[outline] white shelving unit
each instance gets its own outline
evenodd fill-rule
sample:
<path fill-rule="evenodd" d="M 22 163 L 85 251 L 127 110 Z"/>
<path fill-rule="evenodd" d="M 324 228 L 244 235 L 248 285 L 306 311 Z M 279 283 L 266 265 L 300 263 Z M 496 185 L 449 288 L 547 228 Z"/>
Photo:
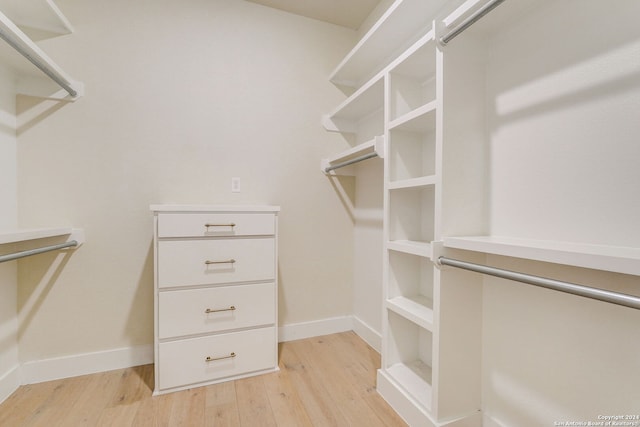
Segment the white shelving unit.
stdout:
<path fill-rule="evenodd" d="M 55 36 L 72 33 L 72 27 L 67 19 L 53 2 L 49 0 L 22 1 L 14 0 L 0 0 L 0 30 L 4 36 L 5 40 L 0 42 L 0 58 L 4 64 L 12 68 L 19 77 L 18 86 L 19 93 L 28 95 L 69 100 L 73 101 L 84 94 L 84 85 L 70 76 L 38 46 L 34 40 L 27 35 L 34 29 L 40 38 L 45 32 Z M 77 94 L 73 97 L 65 90 L 53 85 L 52 74 Z M 36 62 L 48 70 L 48 75 L 30 61 Z M 18 52 L 17 48 L 23 51 L 24 55 Z M 12 47 L 6 39 L 11 41 Z M 32 59 L 27 59 L 25 55 Z"/>
<path fill-rule="evenodd" d="M 445 4 L 446 0 L 427 1 L 421 0 L 396 0 L 383 15 L 362 38 L 331 74 L 329 79 L 334 83 L 354 87 L 359 87 L 366 81 L 381 70 L 394 58 L 420 37 L 428 31 L 432 16 Z"/>

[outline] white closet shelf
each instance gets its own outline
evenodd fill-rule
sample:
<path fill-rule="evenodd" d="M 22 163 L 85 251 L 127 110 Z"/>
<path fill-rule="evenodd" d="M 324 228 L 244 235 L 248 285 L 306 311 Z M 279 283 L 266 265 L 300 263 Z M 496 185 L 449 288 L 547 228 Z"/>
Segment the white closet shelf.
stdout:
<path fill-rule="evenodd" d="M 425 33 L 430 27 L 431 18 L 445 4 L 446 0 L 425 1 L 421 0 L 396 0 L 347 55 L 330 75 L 330 80 L 336 84 L 357 87 L 368 78 L 386 66 L 390 59 L 396 56 Z"/>
<path fill-rule="evenodd" d="M 355 122 L 383 108 L 384 100 L 384 82 L 383 75 L 381 74 L 368 82 L 349 97 L 331 113 L 323 117 L 323 125 L 327 131 L 348 132 L 353 133 L 357 131 Z"/>
<path fill-rule="evenodd" d="M 18 26 L 31 28 L 45 31 L 59 35 L 68 34 L 73 33 L 73 28 L 68 20 L 52 0 L 0 0 L 0 10 Z"/>
<path fill-rule="evenodd" d="M 430 331 L 433 332 L 433 301 L 427 297 L 418 295 L 409 297 L 404 296 L 400 296 L 387 300 L 386 305 L 388 309 L 409 320 L 421 327 Z"/>
<path fill-rule="evenodd" d="M 387 243 L 387 249 L 423 257 L 427 258 L 431 258 L 432 254 L 432 246 L 430 242 L 415 241 L 405 240 L 393 240 L 388 242 Z"/>
<path fill-rule="evenodd" d="M 415 178 L 393 181 L 388 184 L 388 189 L 391 190 L 426 187 L 436 185 L 436 175 L 431 175 L 429 176 L 419 177 Z"/>
<path fill-rule="evenodd" d="M 4 231 L 0 231 L 0 244 L 10 244 L 46 238 L 68 236 L 67 240 L 75 240 L 78 242 L 78 246 L 85 242 L 84 229 L 67 227 L 60 227 L 58 228 L 47 228 L 23 229 Z"/>
<path fill-rule="evenodd" d="M 14 70 L 24 79 L 24 83 L 19 82 L 18 92 L 23 94 L 58 99 L 74 100 L 83 95 L 84 91 L 84 84 L 73 79 L 38 46 L 8 15 L 0 11 L 0 31 L 4 40 L 0 42 L 0 61 Z M 47 1 L 46 4 L 55 16 L 63 16 L 52 2 Z M 53 90 L 50 86 L 50 81 L 65 89 L 59 90 L 56 86 Z M 70 29 L 65 17 L 61 25 Z M 44 80 L 45 76 L 47 85 L 42 85 L 38 79 Z M 31 7 L 27 7 L 24 13 L 30 12 Z M 18 16 L 22 17 L 22 13 L 12 12 Z M 32 5 L 31 2 L 25 2 L 25 6 Z M 27 18 L 19 18 L 23 21 L 28 22 Z M 50 26 L 47 24 L 40 24 L 40 26 Z"/>
<path fill-rule="evenodd" d="M 443 239 L 444 247 L 526 259 L 560 264 L 627 274 L 640 275 L 640 248 L 611 246 L 568 242 L 540 240 L 498 236 L 466 236 L 464 237 L 447 237 Z"/>
<path fill-rule="evenodd" d="M 411 131 L 424 132 L 435 129 L 436 101 L 432 101 L 397 118 L 389 123 L 389 130 L 397 129 Z"/>

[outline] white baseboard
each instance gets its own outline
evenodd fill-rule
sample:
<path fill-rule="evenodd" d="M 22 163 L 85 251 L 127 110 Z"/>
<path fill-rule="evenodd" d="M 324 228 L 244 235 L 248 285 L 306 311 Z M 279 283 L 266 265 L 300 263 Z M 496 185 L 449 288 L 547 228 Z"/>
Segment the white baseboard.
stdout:
<path fill-rule="evenodd" d="M 284 342 L 301 339 L 353 330 L 353 316 L 343 316 L 313 321 L 284 325 L 278 328 L 278 342 Z"/>
<path fill-rule="evenodd" d="M 21 370 L 18 364 L 0 377 L 0 403 L 7 399 L 11 394 L 17 390 L 20 385 L 22 385 L 21 378 Z"/>
<path fill-rule="evenodd" d="M 152 344 L 104 351 L 80 354 L 28 362 L 22 364 L 22 384 L 29 384 L 77 376 L 153 363 L 154 359 Z"/>
<path fill-rule="evenodd" d="M 0 402 L 4 392 L 8 396 L 19 386 L 23 384 L 30 384 L 130 367 L 153 363 L 154 359 L 152 344 L 104 351 L 80 354 L 27 362 L 17 367 L 0 379 Z M 379 351 L 380 336 L 363 322 L 351 316 L 341 316 L 332 318 L 286 325 L 279 327 L 279 341 L 283 342 L 354 330 L 360 336 L 370 345 Z"/>
<path fill-rule="evenodd" d="M 353 331 L 368 344 L 379 353 L 381 353 L 382 338 L 380 333 L 371 327 L 360 319 L 354 315 L 353 320 Z"/>

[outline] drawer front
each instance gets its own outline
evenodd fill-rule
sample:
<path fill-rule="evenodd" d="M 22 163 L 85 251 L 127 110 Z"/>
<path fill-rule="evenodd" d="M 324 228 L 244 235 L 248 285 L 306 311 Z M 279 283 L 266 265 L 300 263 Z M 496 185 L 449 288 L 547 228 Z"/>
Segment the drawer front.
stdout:
<path fill-rule="evenodd" d="M 160 288 L 198 285 L 217 284 L 275 279 L 275 238 L 265 238 L 261 239 L 225 239 L 174 241 L 158 241 L 158 284 Z"/>
<path fill-rule="evenodd" d="M 270 282 L 265 284 L 239 285 L 204 289 L 164 291 L 159 293 L 159 339 L 168 338 L 194 334 L 198 334 L 265 325 L 273 325 L 275 321 L 275 284 Z"/>
<path fill-rule="evenodd" d="M 175 237 L 199 237 L 252 236 L 275 235 L 275 214 L 256 213 L 162 213 L 158 215 L 158 238 Z"/>
<path fill-rule="evenodd" d="M 277 367 L 275 327 L 269 327 L 240 332 L 163 343 L 159 344 L 159 389 L 165 389 L 199 383 Z M 236 357 L 229 357 L 233 352 Z M 208 361 L 207 358 L 216 359 Z"/>

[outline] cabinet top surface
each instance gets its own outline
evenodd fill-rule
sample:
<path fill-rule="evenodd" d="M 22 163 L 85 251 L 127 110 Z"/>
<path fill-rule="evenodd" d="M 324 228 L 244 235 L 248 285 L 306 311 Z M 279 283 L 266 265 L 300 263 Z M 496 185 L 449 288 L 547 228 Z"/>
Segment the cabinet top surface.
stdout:
<path fill-rule="evenodd" d="M 149 206 L 151 211 L 160 213 L 165 212 L 271 212 L 275 213 L 280 211 L 280 206 L 266 205 L 206 205 L 184 204 L 153 204 Z"/>

